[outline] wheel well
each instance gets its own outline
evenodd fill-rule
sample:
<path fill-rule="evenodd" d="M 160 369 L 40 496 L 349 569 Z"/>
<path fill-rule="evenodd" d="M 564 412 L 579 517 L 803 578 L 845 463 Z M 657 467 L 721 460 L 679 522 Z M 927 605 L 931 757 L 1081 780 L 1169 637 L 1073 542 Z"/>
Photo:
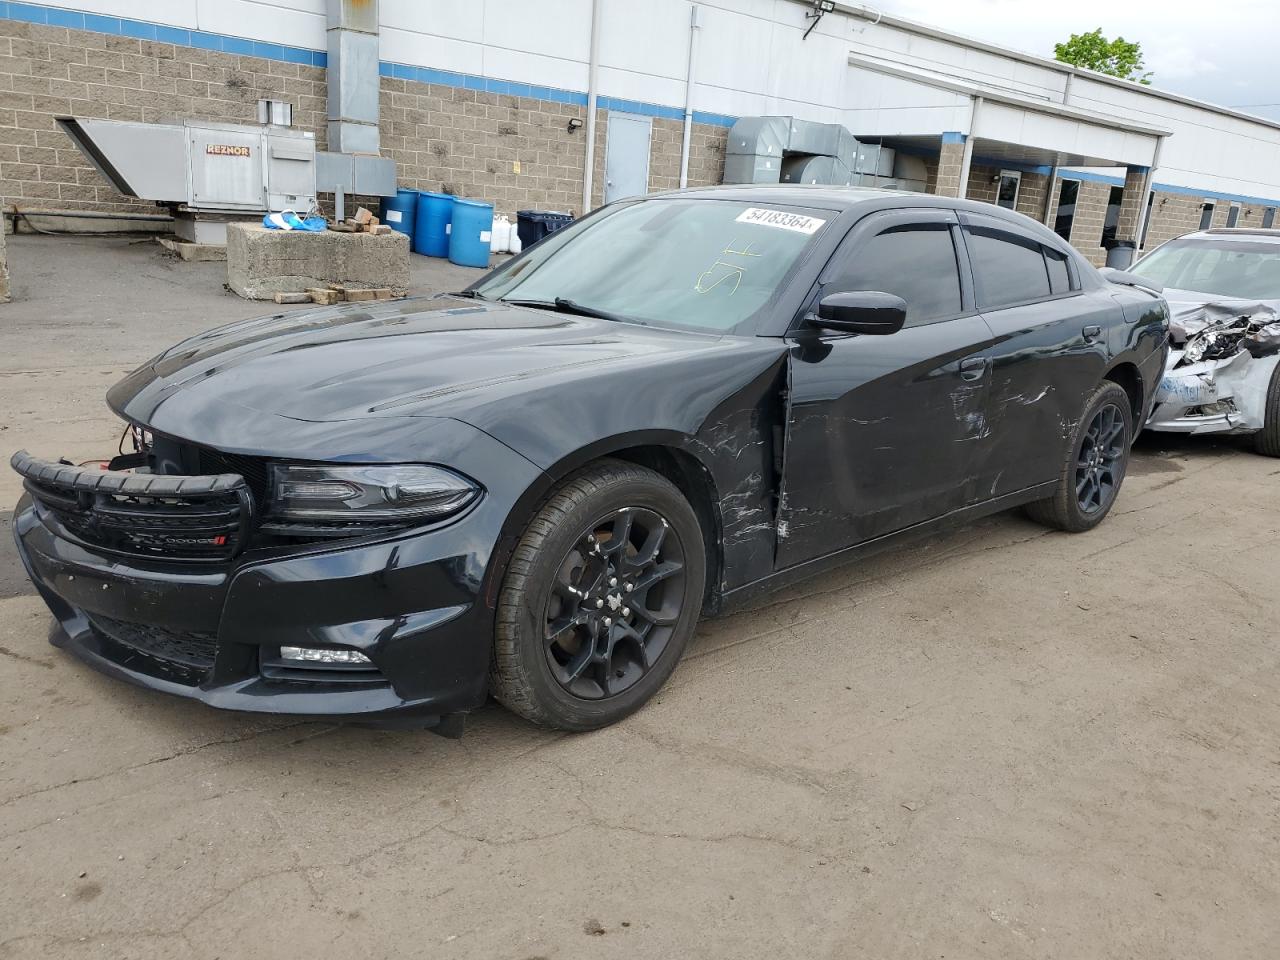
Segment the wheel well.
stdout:
<path fill-rule="evenodd" d="M 706 584 L 703 601 L 704 608 L 713 608 L 718 595 L 722 563 L 720 515 L 717 506 L 719 499 L 714 479 L 706 467 L 690 454 L 682 450 L 662 445 L 641 445 L 610 452 L 608 456 L 652 469 L 673 483 L 691 504 L 701 526 L 706 554 Z"/>
<path fill-rule="evenodd" d="M 1141 429 L 1141 423 L 1144 400 L 1144 388 L 1140 372 L 1134 364 L 1126 362 L 1117 365 L 1106 374 L 1105 379 L 1116 383 L 1124 389 L 1129 398 L 1136 432 Z"/>

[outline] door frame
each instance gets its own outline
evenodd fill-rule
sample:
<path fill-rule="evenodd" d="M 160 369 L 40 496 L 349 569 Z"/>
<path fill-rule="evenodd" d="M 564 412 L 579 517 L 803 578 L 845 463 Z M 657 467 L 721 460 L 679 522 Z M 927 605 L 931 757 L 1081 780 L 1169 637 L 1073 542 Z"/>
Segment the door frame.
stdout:
<path fill-rule="evenodd" d="M 601 197 L 602 205 L 610 202 L 608 195 L 610 184 L 608 176 L 611 141 L 610 131 L 612 119 L 615 115 L 631 120 L 642 121 L 648 129 L 648 148 L 645 153 L 644 168 L 645 192 L 642 196 L 647 195 L 650 176 L 653 139 L 652 121 L 653 117 L 621 111 L 607 110 L 606 115 L 606 138 Z"/>

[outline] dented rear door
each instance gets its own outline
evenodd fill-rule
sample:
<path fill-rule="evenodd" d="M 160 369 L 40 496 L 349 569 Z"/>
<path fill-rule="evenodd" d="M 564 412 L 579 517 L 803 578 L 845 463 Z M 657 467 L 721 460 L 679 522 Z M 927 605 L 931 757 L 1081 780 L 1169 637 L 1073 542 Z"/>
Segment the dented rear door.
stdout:
<path fill-rule="evenodd" d="M 788 403 L 778 535 L 777 566 L 787 567 L 935 518 L 974 501 L 977 492 L 975 473 L 990 439 L 986 424 L 991 331 L 974 309 L 971 286 L 957 259 L 958 223 L 953 212 L 936 210 L 895 210 L 868 216 L 854 227 L 820 277 L 814 303 L 823 295 L 853 289 L 877 289 L 903 296 L 908 305 L 908 326 L 891 336 L 851 335 L 802 326 L 791 335 Z"/>

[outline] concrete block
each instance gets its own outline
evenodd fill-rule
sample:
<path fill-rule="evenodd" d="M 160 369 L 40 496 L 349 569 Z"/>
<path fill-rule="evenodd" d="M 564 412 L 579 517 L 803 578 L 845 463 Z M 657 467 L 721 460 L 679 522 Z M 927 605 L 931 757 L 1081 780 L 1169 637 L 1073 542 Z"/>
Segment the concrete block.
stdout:
<path fill-rule="evenodd" d="M 300 292 L 333 284 L 362 288 L 390 288 L 397 296 L 406 294 L 409 282 L 409 238 L 398 232 L 385 236 L 357 233 L 285 231 L 267 229 L 258 224 L 235 224 L 227 227 L 227 284 L 237 295 L 249 299 L 272 299 L 277 292 Z"/>
<path fill-rule="evenodd" d="M 219 244 L 196 243 L 183 240 L 174 236 L 157 236 L 157 241 L 162 247 L 182 260 L 188 262 L 223 261 L 227 260 L 226 246 Z"/>

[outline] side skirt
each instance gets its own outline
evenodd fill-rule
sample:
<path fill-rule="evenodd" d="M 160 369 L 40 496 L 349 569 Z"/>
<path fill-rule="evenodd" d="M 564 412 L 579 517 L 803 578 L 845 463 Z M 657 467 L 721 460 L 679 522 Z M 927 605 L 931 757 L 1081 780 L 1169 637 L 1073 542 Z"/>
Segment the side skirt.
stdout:
<path fill-rule="evenodd" d="M 964 507 L 944 515 L 903 529 L 784 569 L 723 594 L 716 614 L 731 612 L 760 597 L 821 573 L 910 542 L 921 540 L 942 532 L 965 526 L 975 520 L 1051 496 L 1056 488 L 1057 481 L 1050 481 L 993 499 Z"/>

